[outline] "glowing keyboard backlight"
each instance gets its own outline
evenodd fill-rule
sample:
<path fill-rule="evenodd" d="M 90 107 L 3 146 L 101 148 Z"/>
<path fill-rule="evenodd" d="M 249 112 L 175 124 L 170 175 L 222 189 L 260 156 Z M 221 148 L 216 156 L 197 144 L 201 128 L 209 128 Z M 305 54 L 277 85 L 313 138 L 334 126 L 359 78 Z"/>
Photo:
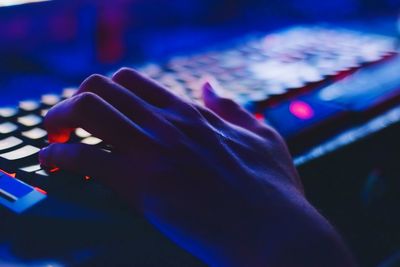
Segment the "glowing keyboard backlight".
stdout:
<path fill-rule="evenodd" d="M 47 192 L 40 188 L 36 187 L 34 187 L 35 190 L 45 195 L 47 194 Z"/>
<path fill-rule="evenodd" d="M 51 0 L 3 0 L 1 1 L 0 2 L 0 7 L 10 6 L 26 4 L 30 3 L 47 2 Z"/>
<path fill-rule="evenodd" d="M 289 109 L 291 113 L 292 114 L 296 117 L 303 120 L 307 120 L 313 118 L 315 114 L 313 109 L 308 103 L 301 101 L 295 101 L 290 104 Z"/>

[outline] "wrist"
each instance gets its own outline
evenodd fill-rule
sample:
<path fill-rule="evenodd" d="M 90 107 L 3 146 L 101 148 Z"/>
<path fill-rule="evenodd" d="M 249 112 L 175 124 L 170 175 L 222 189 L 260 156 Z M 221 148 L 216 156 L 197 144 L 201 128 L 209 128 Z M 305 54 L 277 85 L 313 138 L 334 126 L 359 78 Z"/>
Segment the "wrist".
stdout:
<path fill-rule="evenodd" d="M 262 216 L 263 219 L 257 221 L 251 229 L 247 229 L 248 239 L 242 238 L 243 242 L 233 242 L 229 245 L 236 246 L 231 248 L 231 257 L 227 257 L 227 261 L 220 265 L 224 266 L 253 266 L 314 267 L 324 266 L 329 267 L 356 266 L 355 262 L 350 252 L 336 231 L 323 216 L 318 213 L 302 196 L 297 196 L 293 204 L 281 205 L 274 214 L 269 211 Z"/>

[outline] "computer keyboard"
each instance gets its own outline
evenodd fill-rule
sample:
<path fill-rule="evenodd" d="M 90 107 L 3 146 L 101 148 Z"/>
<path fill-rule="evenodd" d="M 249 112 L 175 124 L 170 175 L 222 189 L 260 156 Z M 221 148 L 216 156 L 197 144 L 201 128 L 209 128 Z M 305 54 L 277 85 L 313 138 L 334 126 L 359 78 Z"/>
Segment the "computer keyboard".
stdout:
<path fill-rule="evenodd" d="M 189 56 L 181 56 L 175 57 L 163 64 L 148 64 L 137 68 L 162 83 L 183 97 L 187 97 L 195 101 L 201 101 L 200 82 L 206 79 L 213 81 L 218 90 L 220 95 L 231 98 L 256 112 L 262 113 L 264 108 L 284 98 L 293 96 L 321 85 L 325 81 L 333 81 L 339 79 L 355 70 L 388 58 L 396 54 L 396 39 L 378 35 L 362 33 L 343 29 L 337 29 L 318 27 L 296 27 L 290 29 L 265 36 L 253 36 L 230 45 L 226 48 L 220 48 Z"/>
<path fill-rule="evenodd" d="M 395 107 L 400 99 L 400 76 L 395 75 L 400 66 L 394 38 L 345 30 L 320 27 L 297 27 L 267 35 L 253 35 L 214 49 L 209 49 L 197 54 L 177 56 L 165 62 L 147 64 L 133 67 L 162 83 L 177 94 L 191 101 L 201 103 L 201 85 L 206 79 L 212 83 L 220 95 L 234 99 L 260 119 L 276 128 L 288 141 L 297 166 L 305 166 L 316 159 L 339 148 L 400 121 L 400 107 Z M 59 90 L 60 94 L 54 92 L 22 101 L 16 106 L 0 107 L 0 242 L 0 262 L 4 260 L 8 265 L 27 266 L 82 266 L 122 266 L 135 261 L 141 266 L 203 266 L 188 254 L 183 252 L 150 226 L 112 192 L 97 182 L 95 177 L 84 177 L 65 172 L 57 168 L 43 170 L 38 161 L 38 153 L 41 148 L 48 145 L 47 134 L 43 126 L 43 119 L 50 108 L 76 92 L 76 86 Z M 80 127 L 71 135 L 70 142 L 78 142 L 107 148 L 107 144 Z M 310 141 L 319 141 L 321 137 L 325 138 L 319 147 Z M 373 82 L 364 82 L 374 76 Z M 342 130 L 346 124 L 351 130 Z"/>
<path fill-rule="evenodd" d="M 43 127 L 43 120 L 48 110 L 59 102 L 72 96 L 76 89 L 66 88 L 61 95 L 51 94 L 42 95 L 40 100 L 29 100 L 21 101 L 18 107 L 6 107 L 0 108 L 0 175 L 0 196 L 6 197 L 8 201 L 12 199 L 11 203 L 7 203 L 9 208 L 18 212 L 30 207 L 33 203 L 28 203 L 23 199 L 25 203 L 24 209 L 19 205 L 21 194 L 17 198 L 14 193 L 13 188 L 21 188 L 25 187 L 29 192 L 33 190 L 44 195 L 50 190 L 59 188 L 67 182 L 66 175 L 57 168 L 46 170 L 41 167 L 38 161 L 38 153 L 41 148 L 48 145 L 47 134 Z M 70 142 L 79 142 L 91 145 L 101 145 L 102 140 L 93 136 L 83 129 L 77 128 L 70 138 Z M 7 185 L 12 184 L 12 187 L 8 186 L 8 191 L 2 187 L 2 181 L 7 180 Z M 18 178 L 13 181 L 9 177 Z M 89 178 L 82 177 L 83 181 Z"/>
<path fill-rule="evenodd" d="M 332 126 L 338 125 L 339 120 L 354 122 L 346 116 L 353 111 L 337 103 L 339 98 L 323 99 L 329 92 L 328 85 L 340 81 L 361 69 L 365 69 L 390 62 L 396 62 L 396 40 L 390 37 L 361 33 L 348 30 L 317 27 L 297 27 L 265 36 L 258 35 L 243 39 L 226 47 L 206 51 L 195 55 L 174 57 L 165 63 L 153 63 L 135 67 L 140 71 L 163 84 L 179 95 L 192 101 L 201 102 L 201 83 L 207 80 L 213 83 L 220 95 L 234 99 L 261 119 L 277 128 L 286 139 L 299 141 L 297 137 L 320 124 L 332 134 Z M 20 102 L 18 107 L 0 107 L 0 167 L 2 176 L 0 176 L 0 202 L 15 212 L 21 212 L 44 198 L 47 192 L 56 190 L 69 181 L 58 168 L 46 171 L 38 164 L 38 153 L 42 147 L 48 145 L 47 134 L 42 125 L 43 119 L 49 109 L 64 99 L 71 97 L 77 89 L 67 88 L 60 94 L 48 94 L 41 96 L 40 100 L 25 100 Z M 69 141 L 104 146 L 101 140 L 82 129 L 76 129 Z M 351 92 L 352 83 L 342 86 L 342 91 Z M 400 88 L 395 80 L 390 91 Z M 34 192 L 30 202 L 26 200 L 29 192 Z M 22 195 L 18 193 L 21 188 L 25 188 Z M 365 95 L 369 93 L 358 89 Z M 376 89 L 369 90 L 376 94 Z M 348 99 L 342 95 L 340 99 Z"/>
<path fill-rule="evenodd" d="M 398 57 L 397 42 L 395 38 L 343 29 L 323 27 L 294 27 L 287 30 L 267 35 L 256 35 L 221 48 L 208 50 L 198 54 L 175 57 L 161 64 L 147 64 L 136 68 L 160 82 L 182 97 L 201 103 L 201 85 L 206 80 L 211 82 L 221 96 L 233 99 L 254 114 L 261 120 L 277 129 L 286 139 L 293 154 L 297 155 L 349 126 L 359 123 L 363 115 L 357 114 L 388 107 L 389 101 L 393 106 L 397 103 L 391 95 L 400 88 L 400 76 L 393 73 L 400 68 Z M 320 94 L 321 90 L 354 75 L 359 72 L 364 72 L 340 87 L 340 97 L 327 99 L 328 89 Z M 356 110 L 343 101 L 361 104 L 369 93 L 382 96 L 390 96 L 379 104 L 378 108 L 371 98 L 364 103 L 364 111 Z M 361 83 L 368 84 L 368 89 L 364 89 L 361 97 Z M 371 77 L 379 77 L 371 83 Z M 384 90 L 389 81 L 391 84 Z"/>

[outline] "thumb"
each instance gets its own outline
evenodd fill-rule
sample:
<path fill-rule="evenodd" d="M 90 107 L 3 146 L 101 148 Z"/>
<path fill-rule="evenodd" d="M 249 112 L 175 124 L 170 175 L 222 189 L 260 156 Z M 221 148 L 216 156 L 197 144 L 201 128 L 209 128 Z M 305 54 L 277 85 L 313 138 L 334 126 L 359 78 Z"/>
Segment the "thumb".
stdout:
<path fill-rule="evenodd" d="M 207 82 L 203 86 L 202 91 L 203 95 L 203 99 L 205 106 L 227 121 L 231 123 L 251 131 L 255 131 L 255 127 L 259 125 L 259 122 L 254 118 L 252 114 L 245 110 L 238 104 L 232 100 L 227 98 L 223 98 L 219 96 L 215 91 L 211 84 Z"/>

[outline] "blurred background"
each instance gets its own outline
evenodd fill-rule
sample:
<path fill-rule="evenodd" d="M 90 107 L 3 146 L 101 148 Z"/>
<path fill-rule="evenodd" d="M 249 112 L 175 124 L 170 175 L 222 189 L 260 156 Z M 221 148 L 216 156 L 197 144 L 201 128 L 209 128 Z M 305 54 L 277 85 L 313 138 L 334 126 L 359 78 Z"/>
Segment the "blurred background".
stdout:
<path fill-rule="evenodd" d="M 2 0 L 0 6 L 0 92 L 7 90 L 7 102 L 20 94 L 22 87 L 27 94 L 32 90 L 41 90 L 48 91 L 49 86 L 59 87 L 65 84 L 77 84 L 86 76 L 94 72 L 104 73 L 115 69 L 119 66 L 136 64 L 148 61 L 161 61 L 173 55 L 202 48 L 252 32 L 267 32 L 287 26 L 301 24 L 310 24 L 326 22 L 384 32 L 392 35 L 396 34 L 397 20 L 400 7 L 400 0 L 344 0 L 326 1 L 304 0 L 271 1 L 251 0 L 190 0 L 116 0 L 112 1 L 96 0 L 70 1 L 72 0 L 32 1 L 38 3 L 22 4 L 22 0 Z M 11 80 L 14 75 L 18 75 L 18 81 Z M 23 78 L 28 76 L 28 81 L 25 85 Z"/>

